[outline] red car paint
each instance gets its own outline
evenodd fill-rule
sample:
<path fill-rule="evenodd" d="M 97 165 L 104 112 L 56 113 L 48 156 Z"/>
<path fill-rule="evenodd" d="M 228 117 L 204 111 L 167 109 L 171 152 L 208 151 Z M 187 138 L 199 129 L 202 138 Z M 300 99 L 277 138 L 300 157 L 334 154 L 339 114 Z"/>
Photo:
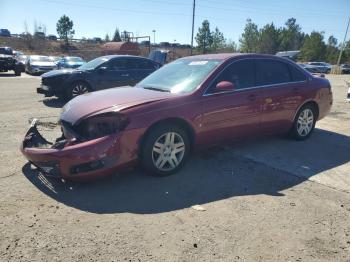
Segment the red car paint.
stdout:
<path fill-rule="evenodd" d="M 255 88 L 239 90 L 235 92 L 210 95 L 205 95 L 205 91 L 216 76 L 229 64 L 239 59 L 255 59 L 266 58 L 281 61 L 295 65 L 294 63 L 285 59 L 269 55 L 247 54 L 218 54 L 214 55 L 202 55 L 189 58 L 195 60 L 203 60 L 216 59 L 222 61 L 193 92 L 184 94 L 177 94 L 148 90 L 140 88 L 122 88 L 110 89 L 80 96 L 72 100 L 65 106 L 61 115 L 61 120 L 69 122 L 73 125 L 90 116 L 108 112 L 117 111 L 127 116 L 130 122 L 121 132 L 92 140 L 71 145 L 68 143 L 63 149 L 45 149 L 29 147 L 21 146 L 21 151 L 29 161 L 35 164 L 51 161 L 58 161 L 60 173 L 63 178 L 74 180 L 87 179 L 112 173 L 122 168 L 132 165 L 137 161 L 143 139 L 146 133 L 153 125 L 162 121 L 180 121 L 187 124 L 193 136 L 192 144 L 196 147 L 220 142 L 236 138 L 265 134 L 282 133 L 289 130 L 300 107 L 306 103 L 312 101 L 316 103 L 319 111 L 318 120 L 329 114 L 332 102 L 332 94 L 328 80 L 313 76 L 305 70 L 301 69 L 308 79 L 304 82 L 279 84 L 266 88 Z M 69 170 L 74 165 L 100 159 L 109 156 L 115 156 L 117 160 L 110 166 L 93 171 L 72 175 Z"/>

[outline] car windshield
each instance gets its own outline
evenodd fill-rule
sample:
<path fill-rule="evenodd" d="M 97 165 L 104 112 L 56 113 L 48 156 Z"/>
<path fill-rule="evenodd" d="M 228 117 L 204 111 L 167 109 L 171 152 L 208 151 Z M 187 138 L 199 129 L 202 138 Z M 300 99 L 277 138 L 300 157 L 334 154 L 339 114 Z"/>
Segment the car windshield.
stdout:
<path fill-rule="evenodd" d="M 89 70 L 94 69 L 102 64 L 107 61 L 108 61 L 108 58 L 104 57 L 101 57 L 94 59 L 83 65 L 78 68 L 84 70 Z"/>
<path fill-rule="evenodd" d="M 31 59 L 31 61 L 49 62 L 51 62 L 55 61 L 51 58 L 47 56 L 37 56 L 29 58 Z"/>
<path fill-rule="evenodd" d="M 0 48 L 0 54 L 11 55 L 13 54 L 11 49 L 7 48 Z"/>
<path fill-rule="evenodd" d="M 82 58 L 78 57 L 68 57 L 66 58 L 68 62 L 83 62 L 84 60 Z"/>
<path fill-rule="evenodd" d="M 221 63 L 221 60 L 210 60 L 202 59 L 204 60 L 184 59 L 179 59 L 164 66 L 150 75 L 138 84 L 137 86 L 141 88 L 149 89 L 167 92 L 176 93 L 187 93 L 195 90 L 198 86 L 208 75 L 214 68 Z"/>
<path fill-rule="evenodd" d="M 84 60 L 82 58 L 78 57 L 66 57 L 66 60 L 69 62 L 83 62 Z"/>

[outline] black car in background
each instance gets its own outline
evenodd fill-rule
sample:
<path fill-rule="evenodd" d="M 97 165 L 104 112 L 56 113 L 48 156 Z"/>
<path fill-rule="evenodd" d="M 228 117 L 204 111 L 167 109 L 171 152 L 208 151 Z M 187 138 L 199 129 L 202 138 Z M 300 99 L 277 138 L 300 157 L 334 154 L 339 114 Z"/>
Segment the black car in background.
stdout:
<path fill-rule="evenodd" d="M 46 96 L 54 96 L 65 99 L 69 99 L 82 94 L 94 91 L 121 86 L 134 85 L 159 68 L 160 64 L 143 57 L 124 55 L 110 55 L 97 58 L 87 63 L 76 69 L 69 69 L 53 70 L 42 75 L 42 82 L 41 87 L 37 88 L 37 92 L 45 95 Z"/>
<path fill-rule="evenodd" d="M 0 72 L 6 72 L 12 70 L 13 70 L 16 76 L 20 76 L 22 71 L 23 71 L 24 67 L 23 63 L 19 62 L 15 57 L 13 51 L 10 47 L 0 47 Z"/>

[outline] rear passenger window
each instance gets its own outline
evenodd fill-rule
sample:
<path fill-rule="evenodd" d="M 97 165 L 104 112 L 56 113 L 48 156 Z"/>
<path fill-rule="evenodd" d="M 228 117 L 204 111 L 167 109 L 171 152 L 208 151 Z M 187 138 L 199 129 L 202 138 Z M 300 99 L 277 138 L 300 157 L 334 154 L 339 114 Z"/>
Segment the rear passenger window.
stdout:
<path fill-rule="evenodd" d="M 305 81 L 306 79 L 306 77 L 299 69 L 292 65 L 289 65 L 289 68 L 292 76 L 292 80 L 295 81 Z"/>
<path fill-rule="evenodd" d="M 128 59 L 127 62 L 127 69 L 138 69 L 140 61 L 137 59 Z"/>
<path fill-rule="evenodd" d="M 287 64 L 279 61 L 264 59 L 260 59 L 262 60 L 257 59 L 256 61 L 257 69 L 257 75 L 256 73 L 257 79 L 257 85 L 261 86 L 262 85 L 269 85 L 289 82 L 293 82 L 292 81 L 288 66 Z"/>
<path fill-rule="evenodd" d="M 145 59 L 143 59 L 139 61 L 138 67 L 139 69 L 150 70 L 156 69 L 156 65 L 152 62 Z"/>
<path fill-rule="evenodd" d="M 222 81 L 227 81 L 231 82 L 235 85 L 235 89 L 243 89 L 255 86 L 255 77 L 254 60 L 250 59 L 246 59 L 248 60 L 243 60 L 235 62 L 226 68 L 220 75 L 217 79 L 214 84 L 214 89 L 216 85 L 216 84 Z"/>

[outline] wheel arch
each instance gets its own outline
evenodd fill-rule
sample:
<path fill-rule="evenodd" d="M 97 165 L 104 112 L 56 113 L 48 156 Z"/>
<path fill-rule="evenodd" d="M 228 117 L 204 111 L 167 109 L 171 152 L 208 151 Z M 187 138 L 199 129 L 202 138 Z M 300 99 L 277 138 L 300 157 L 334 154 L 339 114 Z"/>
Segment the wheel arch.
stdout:
<path fill-rule="evenodd" d="M 150 132 L 155 128 L 161 125 L 166 124 L 173 124 L 179 127 L 184 129 L 184 131 L 188 134 L 190 142 L 190 147 L 192 151 L 194 146 L 196 136 L 195 131 L 192 125 L 186 120 L 182 118 L 176 117 L 170 117 L 168 118 L 162 119 L 155 122 L 148 127 L 146 131 L 141 138 L 140 142 L 139 153 L 141 153 L 141 150 L 146 139 Z"/>
<path fill-rule="evenodd" d="M 307 100 L 309 101 L 305 101 L 303 104 L 302 103 L 296 111 L 294 115 L 293 121 L 294 123 L 296 116 L 297 118 L 298 113 L 302 107 L 306 106 L 307 105 L 311 105 L 315 108 L 316 112 L 316 120 L 318 120 L 319 114 L 319 106 L 317 102 L 313 100 Z"/>

